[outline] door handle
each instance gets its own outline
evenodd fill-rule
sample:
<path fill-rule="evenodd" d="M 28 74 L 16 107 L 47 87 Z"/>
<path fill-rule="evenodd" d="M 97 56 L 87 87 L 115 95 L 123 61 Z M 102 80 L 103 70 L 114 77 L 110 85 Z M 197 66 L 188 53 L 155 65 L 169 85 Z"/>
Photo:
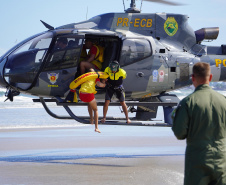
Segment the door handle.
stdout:
<path fill-rule="evenodd" d="M 140 78 L 144 76 L 144 73 L 143 72 L 139 72 L 136 74 L 138 78 L 139 76 Z"/>

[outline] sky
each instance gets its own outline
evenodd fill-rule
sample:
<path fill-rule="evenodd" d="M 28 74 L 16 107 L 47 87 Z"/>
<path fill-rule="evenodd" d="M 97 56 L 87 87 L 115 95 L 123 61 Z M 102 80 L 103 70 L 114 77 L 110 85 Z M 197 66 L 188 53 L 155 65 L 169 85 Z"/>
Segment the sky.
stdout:
<path fill-rule="evenodd" d="M 54 27 L 72 23 L 80 22 L 100 14 L 112 12 L 124 12 L 123 0 L 69 0 L 38 0 L 34 1 L 30 0 L 0 0 L 1 5 L 0 28 L 0 56 L 19 42 L 33 35 L 47 30 L 39 20 L 42 20 Z M 182 2 L 186 5 L 180 6 L 169 6 L 161 4 L 146 2 L 144 1 L 142 5 L 142 13 L 175 13 L 189 15 L 189 23 L 194 30 L 194 31 L 205 27 L 220 27 L 220 32 L 217 40 L 210 43 L 202 43 L 208 45 L 219 46 L 222 44 L 226 44 L 226 15 L 225 10 L 226 4 L 226 0 L 171 0 L 175 2 Z M 125 0 L 125 4 L 126 8 L 129 8 L 130 0 Z M 136 2 L 137 8 L 140 8 L 141 2 L 140 0 Z"/>

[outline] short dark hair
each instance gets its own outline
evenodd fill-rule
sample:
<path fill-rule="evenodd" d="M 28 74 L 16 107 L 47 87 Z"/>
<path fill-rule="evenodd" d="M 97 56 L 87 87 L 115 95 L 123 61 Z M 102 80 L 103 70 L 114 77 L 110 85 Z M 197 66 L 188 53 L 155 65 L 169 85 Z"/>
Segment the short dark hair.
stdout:
<path fill-rule="evenodd" d="M 63 37 L 61 37 L 56 41 L 62 42 L 64 44 L 68 44 L 68 42 L 67 38 Z"/>
<path fill-rule="evenodd" d="M 211 66 L 207 63 L 203 62 L 200 62 L 196 63 L 193 67 L 193 75 L 196 77 L 205 78 L 209 77 L 211 72 L 210 67 Z"/>

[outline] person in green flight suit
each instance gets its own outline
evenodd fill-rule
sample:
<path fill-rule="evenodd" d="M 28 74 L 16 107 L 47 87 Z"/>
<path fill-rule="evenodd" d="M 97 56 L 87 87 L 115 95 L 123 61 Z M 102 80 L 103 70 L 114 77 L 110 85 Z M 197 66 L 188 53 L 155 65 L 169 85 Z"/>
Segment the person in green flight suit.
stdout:
<path fill-rule="evenodd" d="M 212 76 L 209 63 L 199 62 L 193 66 L 192 82 L 196 90 L 191 94 L 183 99 L 175 110 L 172 115 L 173 121 L 172 129 L 175 135 L 179 139 L 186 139 L 187 143 L 185 158 L 185 168 L 184 185 L 226 185 L 226 97 L 213 90 L 209 85 L 212 78 Z"/>

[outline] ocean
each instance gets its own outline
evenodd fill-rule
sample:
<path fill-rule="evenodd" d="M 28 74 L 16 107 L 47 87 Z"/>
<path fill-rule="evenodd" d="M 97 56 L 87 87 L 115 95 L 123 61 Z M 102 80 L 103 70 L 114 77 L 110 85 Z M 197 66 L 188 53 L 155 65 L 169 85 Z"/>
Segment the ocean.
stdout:
<path fill-rule="evenodd" d="M 41 103 L 35 103 L 31 100 L 38 97 L 27 95 L 22 94 L 15 97 L 13 102 L 8 101 L 4 102 L 6 98 L 5 93 L 6 89 L 0 87 L 0 129 L 17 128 L 34 128 L 57 127 L 73 127 L 88 126 L 78 122 L 74 120 L 66 120 L 56 119 L 48 115 L 44 109 Z M 68 116 L 68 114 L 63 107 L 59 107 L 54 103 L 47 103 L 48 106 L 55 114 L 63 116 Z M 182 99 L 189 94 L 193 92 L 193 88 L 184 88 L 179 90 L 174 91 L 170 92 L 177 95 L 181 99 Z M 108 116 L 120 117 L 124 117 L 124 115 L 121 111 L 121 107 L 109 107 Z M 77 115 L 84 116 L 88 115 L 87 107 L 71 107 L 72 111 Z M 155 120 L 160 123 L 164 121 L 163 115 L 163 111 L 161 107 L 159 107 L 156 119 Z M 99 112 L 99 116 L 103 115 L 102 113 L 103 109 L 102 107 L 98 107 Z M 218 91 L 224 95 L 226 95 L 226 91 Z M 129 116 L 135 116 L 135 113 L 129 113 Z M 79 114 L 76 113 L 79 112 Z"/>

